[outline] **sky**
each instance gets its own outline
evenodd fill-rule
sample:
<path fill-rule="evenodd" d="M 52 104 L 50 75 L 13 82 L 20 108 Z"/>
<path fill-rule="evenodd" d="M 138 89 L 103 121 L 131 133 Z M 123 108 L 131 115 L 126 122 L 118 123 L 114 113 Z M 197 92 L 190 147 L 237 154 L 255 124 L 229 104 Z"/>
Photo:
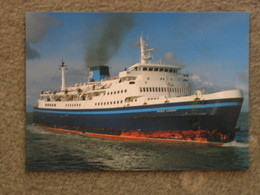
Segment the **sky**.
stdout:
<path fill-rule="evenodd" d="M 37 99 L 41 90 L 53 89 L 59 89 L 61 85 L 61 76 L 58 68 L 63 60 L 68 67 L 66 74 L 66 84 L 87 82 L 87 78 L 89 67 L 97 65 L 109 65 L 111 76 L 116 76 L 118 72 L 140 61 L 140 52 L 137 46 L 138 37 L 142 34 L 149 46 L 155 49 L 153 62 L 161 61 L 166 64 L 178 65 L 182 67 L 182 72 L 190 75 L 190 81 L 194 89 L 204 89 L 208 93 L 238 88 L 243 91 L 244 97 L 242 111 L 248 111 L 248 75 L 249 53 L 249 14 L 245 12 L 227 12 L 167 13 L 83 13 L 27 12 L 26 17 L 26 111 L 32 111 L 33 106 L 37 104 Z"/>

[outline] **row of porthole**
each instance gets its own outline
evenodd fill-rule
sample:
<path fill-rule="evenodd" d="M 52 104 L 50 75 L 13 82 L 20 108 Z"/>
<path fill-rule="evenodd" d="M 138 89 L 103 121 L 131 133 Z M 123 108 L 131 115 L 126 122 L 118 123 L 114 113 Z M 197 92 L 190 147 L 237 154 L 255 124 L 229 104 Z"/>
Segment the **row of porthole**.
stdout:
<path fill-rule="evenodd" d="M 148 100 L 158 100 L 160 98 L 148 98 Z"/>
<path fill-rule="evenodd" d="M 81 104 L 65 104 L 66 107 L 77 107 L 81 106 Z"/>
<path fill-rule="evenodd" d="M 168 88 L 164 87 L 140 87 L 140 92 L 169 92 L 184 93 L 191 93 L 191 89 L 185 88 L 178 88 L 166 87 Z"/>
<path fill-rule="evenodd" d="M 45 104 L 45 106 L 56 107 L 56 104 Z"/>
<path fill-rule="evenodd" d="M 115 92 L 111 91 L 112 92 L 107 92 L 107 95 L 117 94 L 122 93 L 126 93 L 127 91 L 127 89 L 123 90 L 113 91 Z"/>
<path fill-rule="evenodd" d="M 95 106 L 99 106 L 102 105 L 100 106 L 105 105 L 109 105 L 116 104 L 123 103 L 123 100 L 118 101 L 120 100 L 116 101 L 104 102 L 95 103 Z"/>

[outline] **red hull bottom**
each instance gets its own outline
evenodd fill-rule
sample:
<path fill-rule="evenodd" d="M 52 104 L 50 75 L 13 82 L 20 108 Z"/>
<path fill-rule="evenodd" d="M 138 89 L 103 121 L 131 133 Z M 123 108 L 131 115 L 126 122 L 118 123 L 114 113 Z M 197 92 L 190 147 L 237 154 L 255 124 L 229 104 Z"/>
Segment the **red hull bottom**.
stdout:
<path fill-rule="evenodd" d="M 102 134 L 86 132 L 56 128 L 39 125 L 40 127 L 45 129 L 48 130 L 73 134 L 84 134 L 95 137 L 111 139 L 125 140 L 134 141 L 147 141 L 168 142 L 180 142 L 195 143 L 208 144 L 219 145 L 223 145 L 224 143 L 228 138 L 227 136 L 221 133 L 216 130 L 211 131 L 205 130 L 199 130 L 195 131 L 191 130 L 181 131 L 174 130 L 176 131 L 159 131 L 146 133 L 144 132 L 133 131 L 123 132 L 119 135 L 114 135 Z M 217 137 L 219 141 L 215 142 L 209 141 L 209 137 Z"/>

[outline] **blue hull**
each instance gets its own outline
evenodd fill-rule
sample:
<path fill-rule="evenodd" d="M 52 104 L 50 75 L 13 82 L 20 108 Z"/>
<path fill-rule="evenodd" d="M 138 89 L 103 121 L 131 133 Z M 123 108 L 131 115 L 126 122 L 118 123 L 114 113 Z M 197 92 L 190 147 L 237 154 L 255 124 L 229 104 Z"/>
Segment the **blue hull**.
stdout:
<path fill-rule="evenodd" d="M 94 133 L 112 135 L 119 135 L 123 132 L 132 131 L 146 132 L 157 131 L 168 131 L 177 130 L 179 131 L 192 130 L 196 131 L 201 129 L 210 131 L 215 130 L 229 136 L 229 141 L 233 139 L 235 132 L 235 126 L 240 112 L 243 99 L 241 98 L 234 99 L 215 100 L 205 101 L 196 101 L 181 103 L 176 103 L 130 107 L 108 109 L 84 110 L 55 110 L 34 108 L 34 123 L 43 125 L 48 127 L 52 127 Z"/>

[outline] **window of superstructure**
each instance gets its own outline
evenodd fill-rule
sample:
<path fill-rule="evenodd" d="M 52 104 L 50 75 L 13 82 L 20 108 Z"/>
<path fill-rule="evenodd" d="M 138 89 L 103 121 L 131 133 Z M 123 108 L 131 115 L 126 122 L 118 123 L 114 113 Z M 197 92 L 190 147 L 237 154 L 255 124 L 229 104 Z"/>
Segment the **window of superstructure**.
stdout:
<path fill-rule="evenodd" d="M 165 69 L 161 68 L 159 70 L 160 72 L 164 72 L 162 71 Z"/>
<path fill-rule="evenodd" d="M 156 92 L 158 92 L 158 88 L 157 87 L 155 88 Z"/>
<path fill-rule="evenodd" d="M 119 101 L 117 101 L 117 104 L 119 104 Z"/>
<path fill-rule="evenodd" d="M 144 66 L 143 71 L 147 71 L 147 68 L 145 67 Z"/>
<path fill-rule="evenodd" d="M 153 71 L 153 68 L 151 67 L 150 66 L 148 70 L 150 71 Z"/>
<path fill-rule="evenodd" d="M 121 90 L 121 93 L 123 93 L 123 90 Z"/>
<path fill-rule="evenodd" d="M 114 94 L 116 94 L 116 91 L 114 91 Z"/>
<path fill-rule="evenodd" d="M 140 92 L 142 92 L 142 88 L 140 86 Z"/>
<path fill-rule="evenodd" d="M 119 94 L 120 92 L 118 89 L 117 93 Z"/>
<path fill-rule="evenodd" d="M 154 71 L 158 71 L 159 69 L 158 68 L 154 68 Z"/>
<path fill-rule="evenodd" d="M 145 87 L 143 87 L 143 92 L 146 92 Z"/>
<path fill-rule="evenodd" d="M 147 87 L 146 86 L 146 91 L 149 92 L 149 88 Z"/>
<path fill-rule="evenodd" d="M 149 91 L 152 92 L 152 88 L 150 86 Z"/>
<path fill-rule="evenodd" d="M 115 104 L 116 102 L 117 101 L 112 102 Z"/>
<path fill-rule="evenodd" d="M 120 102 L 121 103 L 123 103 L 122 99 Z"/>
<path fill-rule="evenodd" d="M 153 92 L 155 92 L 155 87 L 152 88 Z"/>
<path fill-rule="evenodd" d="M 104 102 L 104 105 L 106 105 L 106 102 Z"/>
<path fill-rule="evenodd" d="M 112 104 L 112 101 L 109 103 Z"/>
<path fill-rule="evenodd" d="M 169 69 L 169 72 L 173 72 L 173 69 Z"/>
<path fill-rule="evenodd" d="M 127 92 L 127 89 L 125 89 L 125 92 Z"/>
<path fill-rule="evenodd" d="M 168 69 L 164 69 L 164 72 L 168 72 Z"/>

